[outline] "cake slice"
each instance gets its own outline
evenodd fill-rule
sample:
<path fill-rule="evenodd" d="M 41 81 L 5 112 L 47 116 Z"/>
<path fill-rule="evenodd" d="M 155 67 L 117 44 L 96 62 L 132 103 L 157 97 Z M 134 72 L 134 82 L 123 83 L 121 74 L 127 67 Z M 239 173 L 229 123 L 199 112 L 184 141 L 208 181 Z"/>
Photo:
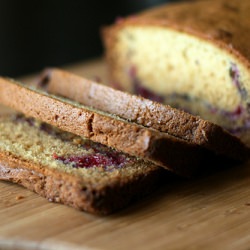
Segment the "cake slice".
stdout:
<path fill-rule="evenodd" d="M 250 64 L 250 52 L 249 48 L 250 32 L 250 21 L 249 17 L 250 9 L 250 0 L 208 0 L 206 1 L 188 1 L 180 3 L 163 5 L 123 19 L 121 18 L 113 25 L 103 30 L 103 39 L 106 51 L 106 55 L 113 83 L 121 89 L 177 107 L 202 117 L 220 125 L 239 137 L 250 146 Z"/>
<path fill-rule="evenodd" d="M 72 99 L 83 104 L 118 116 L 141 125 L 152 128 L 206 148 L 212 151 L 216 154 L 239 160 L 248 158 L 250 152 L 240 140 L 227 132 L 217 125 L 185 112 L 147 99 L 114 89 L 110 87 L 100 84 L 59 69 L 46 69 L 41 75 L 40 79 L 37 84 L 41 87 L 45 89 L 50 93 Z"/>
<path fill-rule="evenodd" d="M 152 163 L 141 160 L 116 151 L 105 146 L 64 131 L 29 117 L 19 114 L 15 115 L 0 116 L 0 180 L 5 180 L 17 183 L 35 192 L 51 201 L 65 204 L 81 210 L 97 214 L 109 214 L 150 193 L 160 183 L 160 177 L 168 172 Z"/>
<path fill-rule="evenodd" d="M 191 143 L 158 131 L 154 129 L 148 128 L 125 120 L 104 112 L 79 104 L 68 99 L 58 97 L 14 81 L 9 79 L 0 77 L 0 103 L 15 109 L 20 112 L 50 124 L 68 132 L 84 137 L 113 148 L 117 150 L 152 162 L 176 173 L 182 175 L 190 175 L 198 169 L 206 168 L 206 165 L 210 166 L 212 162 L 217 161 L 218 157 L 210 151 Z M 245 156 L 244 152 L 237 158 L 240 160 Z"/>

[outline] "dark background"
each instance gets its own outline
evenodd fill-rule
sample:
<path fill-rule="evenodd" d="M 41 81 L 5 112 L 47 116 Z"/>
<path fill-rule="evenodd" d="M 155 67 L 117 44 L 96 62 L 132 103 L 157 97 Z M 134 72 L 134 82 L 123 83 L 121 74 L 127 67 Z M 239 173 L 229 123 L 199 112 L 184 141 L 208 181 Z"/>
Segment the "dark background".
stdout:
<path fill-rule="evenodd" d="M 65 64 L 85 60 L 103 55 L 103 50 L 100 35 L 100 27 L 113 23 L 117 17 L 125 16 L 152 6 L 172 1 L 168 0 L 119 0 L 103 1 L 92 0 L 88 1 L 72 0 L 49 0 L 36 1 L 26 0 L 0 0 L 0 75 L 5 75 L 14 77 L 40 70 L 47 66 L 59 66 Z"/>

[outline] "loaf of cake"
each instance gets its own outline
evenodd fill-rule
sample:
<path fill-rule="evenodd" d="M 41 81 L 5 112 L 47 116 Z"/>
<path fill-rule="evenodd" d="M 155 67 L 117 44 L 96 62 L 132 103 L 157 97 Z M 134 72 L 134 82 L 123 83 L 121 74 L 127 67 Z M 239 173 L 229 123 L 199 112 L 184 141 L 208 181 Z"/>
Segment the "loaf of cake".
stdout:
<path fill-rule="evenodd" d="M 163 5 L 126 18 L 119 18 L 115 24 L 103 30 L 103 39 L 106 51 L 106 56 L 112 80 L 115 87 L 179 108 L 220 125 L 232 133 L 240 137 L 246 144 L 250 145 L 250 117 L 249 113 L 250 101 L 250 51 L 249 47 L 250 35 L 250 21 L 249 17 L 250 9 L 250 0 L 206 0 L 205 1 L 185 2 Z"/>
<path fill-rule="evenodd" d="M 213 153 L 212 151 L 195 144 L 161 132 L 155 129 L 142 126 L 128 121 L 111 114 L 80 104 L 71 100 L 48 94 L 40 90 L 6 78 L 0 77 L 0 103 L 27 115 L 57 127 L 63 130 L 92 140 L 133 156 L 141 158 L 152 162 L 169 170 L 181 175 L 188 176 L 200 169 L 205 169 L 216 163 L 220 157 Z M 245 156 L 244 150 L 238 154 L 237 160 L 242 160 Z"/>
<path fill-rule="evenodd" d="M 150 127 L 159 131 L 187 141 L 213 151 L 216 155 L 222 155 L 237 160 L 249 159 L 250 152 L 248 148 L 236 137 L 228 133 L 219 126 L 180 110 L 141 97 L 117 90 L 112 88 L 59 69 L 51 68 L 42 72 L 37 83 L 38 87 L 45 89 L 50 93 L 68 98 L 83 104 L 108 113 L 113 114 L 146 127 Z"/>
<path fill-rule="evenodd" d="M 51 201 L 65 204 L 81 210 L 97 214 L 109 214 L 150 193 L 159 184 L 161 177 L 167 175 L 168 171 L 149 162 L 144 161 L 113 150 L 103 145 L 91 141 L 84 138 L 58 129 L 50 125 L 20 114 L 0 116 L 0 180 L 5 180 L 17 183 L 35 192 Z"/>

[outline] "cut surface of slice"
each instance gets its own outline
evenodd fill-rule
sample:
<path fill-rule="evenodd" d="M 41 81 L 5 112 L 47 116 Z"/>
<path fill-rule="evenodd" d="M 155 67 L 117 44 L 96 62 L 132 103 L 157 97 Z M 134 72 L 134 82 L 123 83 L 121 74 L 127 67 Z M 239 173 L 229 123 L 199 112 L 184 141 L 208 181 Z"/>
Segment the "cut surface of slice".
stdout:
<path fill-rule="evenodd" d="M 14 182 L 24 186 L 29 189 L 52 201 L 62 203 L 88 212 L 100 214 L 108 214 L 127 205 L 133 201 L 149 193 L 159 184 L 161 174 L 165 175 L 167 171 L 151 163 L 120 153 L 105 146 L 67 132 L 61 130 L 32 118 L 17 114 L 18 115 L 4 116 L 0 116 L 0 179 Z"/>

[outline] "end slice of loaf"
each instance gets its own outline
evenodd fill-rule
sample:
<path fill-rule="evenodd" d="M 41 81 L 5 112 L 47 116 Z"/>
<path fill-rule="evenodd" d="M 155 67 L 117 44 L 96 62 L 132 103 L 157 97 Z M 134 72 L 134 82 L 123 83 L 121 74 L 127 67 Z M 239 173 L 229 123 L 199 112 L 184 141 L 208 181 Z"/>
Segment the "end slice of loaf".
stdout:
<path fill-rule="evenodd" d="M 162 168 L 158 167 L 152 163 L 143 161 L 111 149 L 107 147 L 67 132 L 58 129 L 45 123 L 40 122 L 32 118 L 19 115 L 3 116 L 0 117 L 0 180 L 5 180 L 17 183 L 35 192 L 51 201 L 65 204 L 81 210 L 97 214 L 109 214 L 150 193 L 159 183 L 161 175 L 168 173 Z"/>
<path fill-rule="evenodd" d="M 103 39 L 106 50 L 107 60 L 113 82 L 122 89 L 160 101 L 185 110 L 209 120 L 225 128 L 232 133 L 240 138 L 244 142 L 250 146 L 250 53 L 249 49 L 250 27 L 249 15 L 250 11 L 250 0 L 244 0 L 206 0 L 204 1 L 186 1 L 179 3 L 163 5 L 132 16 L 127 18 L 121 19 L 115 24 L 104 30 Z"/>
<path fill-rule="evenodd" d="M 144 127 L 140 125 L 126 121 L 113 115 L 88 107 L 66 99 L 57 97 L 14 81 L 6 78 L 0 78 L 0 103 L 15 109 L 29 116 L 33 117 L 57 127 L 61 129 L 87 138 L 128 154 L 145 159 L 181 175 L 190 175 L 198 169 L 205 168 L 208 159 L 212 159 L 217 160 L 217 157 L 211 152 L 192 143 L 174 137 L 156 130 Z"/>
<path fill-rule="evenodd" d="M 120 117 L 147 127 L 149 127 L 187 141 L 191 143 L 199 145 L 208 149 L 219 155 L 223 155 L 238 160 L 243 160 L 248 158 L 250 151 L 238 138 L 228 133 L 219 126 L 180 110 L 173 108 L 168 105 L 164 105 L 139 96 L 129 94 L 95 82 L 59 69 L 46 69 L 41 75 L 37 85 L 46 89 L 50 93 L 62 96 L 76 101 L 88 106 L 116 115 Z"/>

